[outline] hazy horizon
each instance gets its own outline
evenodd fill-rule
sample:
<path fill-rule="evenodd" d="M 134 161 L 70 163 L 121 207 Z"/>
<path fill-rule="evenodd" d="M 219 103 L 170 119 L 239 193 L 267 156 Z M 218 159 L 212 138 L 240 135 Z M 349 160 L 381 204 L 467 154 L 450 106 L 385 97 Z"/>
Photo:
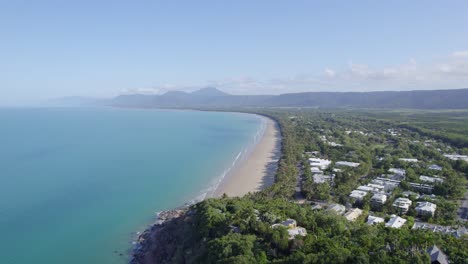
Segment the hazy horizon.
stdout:
<path fill-rule="evenodd" d="M 299 92 L 338 91 L 394 91 L 468 88 L 468 18 L 465 14 L 468 9 L 468 3 L 464 1 L 393 1 L 389 4 L 366 1 L 313 3 L 307 1 L 281 2 L 261 1 L 238 1 L 229 3 L 214 1 L 182 2 L 143 1 L 138 3 L 114 1 L 64 3 L 52 1 L 24 2 L 15 1 L 0 3 L 0 32 L 5 40 L 0 45 L 0 105 L 25 105 L 50 99 L 71 96 L 106 98 L 129 93 L 156 94 L 173 90 L 191 91 L 209 86 L 214 87 L 231 94 L 278 94 Z"/>

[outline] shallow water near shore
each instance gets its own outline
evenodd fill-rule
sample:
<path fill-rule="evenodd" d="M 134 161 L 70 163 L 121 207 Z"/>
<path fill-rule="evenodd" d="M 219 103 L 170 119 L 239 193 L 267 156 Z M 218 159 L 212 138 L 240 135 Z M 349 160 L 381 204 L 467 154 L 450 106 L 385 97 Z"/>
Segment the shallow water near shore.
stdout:
<path fill-rule="evenodd" d="M 131 241 L 137 231 L 143 231 L 154 219 L 156 212 L 180 206 L 196 197 L 202 198 L 242 151 L 254 142 L 262 127 L 262 120 L 258 116 L 242 114 L 186 111 L 145 110 L 106 108 L 47 108 L 41 109 L 0 109 L 0 235 L 0 263 L 81 263 L 127 263 L 129 259 L 128 251 L 132 248 Z"/>

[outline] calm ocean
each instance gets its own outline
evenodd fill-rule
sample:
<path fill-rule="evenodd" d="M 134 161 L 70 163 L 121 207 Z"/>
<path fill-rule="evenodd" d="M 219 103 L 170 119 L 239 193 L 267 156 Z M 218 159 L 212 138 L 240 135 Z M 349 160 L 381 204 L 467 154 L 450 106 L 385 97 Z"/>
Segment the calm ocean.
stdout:
<path fill-rule="evenodd" d="M 135 110 L 104 108 L 46 108 L 42 109 L 0 109 L 0 263 L 40 264 L 63 263 L 77 264 L 90 263 L 126 263 L 129 258 L 127 254 L 136 231 L 141 231 L 153 221 L 156 212 L 182 205 L 196 197 L 202 197 L 232 163 L 239 153 L 252 143 L 256 134 L 261 130 L 262 122 L 259 117 L 244 114 L 185 111 Z"/>

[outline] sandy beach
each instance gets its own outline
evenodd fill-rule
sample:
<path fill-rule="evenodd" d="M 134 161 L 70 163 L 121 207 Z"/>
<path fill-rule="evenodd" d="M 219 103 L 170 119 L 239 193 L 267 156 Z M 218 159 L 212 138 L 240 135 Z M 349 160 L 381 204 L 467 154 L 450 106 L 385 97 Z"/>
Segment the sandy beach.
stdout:
<path fill-rule="evenodd" d="M 266 121 L 266 126 L 264 134 L 262 138 L 249 155 L 232 170 L 221 183 L 215 192 L 215 197 L 219 197 L 225 193 L 229 196 L 242 196 L 250 192 L 255 192 L 263 189 L 273 184 L 278 161 L 280 157 L 281 139 L 279 128 L 276 122 L 269 118 L 263 117 Z"/>

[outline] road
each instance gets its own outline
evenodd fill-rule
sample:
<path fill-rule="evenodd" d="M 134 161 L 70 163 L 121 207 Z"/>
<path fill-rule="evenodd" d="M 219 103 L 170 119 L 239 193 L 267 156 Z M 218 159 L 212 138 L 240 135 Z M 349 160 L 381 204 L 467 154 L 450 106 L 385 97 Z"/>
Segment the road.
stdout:
<path fill-rule="evenodd" d="M 458 218 L 463 221 L 467 221 L 468 219 L 468 191 L 466 191 L 464 197 L 461 201 L 460 206 L 458 212 Z"/>
<path fill-rule="evenodd" d="M 302 191 L 302 185 L 304 174 L 304 169 L 301 163 L 298 163 L 296 166 L 297 170 L 298 168 L 297 181 L 295 190 L 294 199 L 297 201 L 304 201 L 306 197 L 304 195 Z"/>

